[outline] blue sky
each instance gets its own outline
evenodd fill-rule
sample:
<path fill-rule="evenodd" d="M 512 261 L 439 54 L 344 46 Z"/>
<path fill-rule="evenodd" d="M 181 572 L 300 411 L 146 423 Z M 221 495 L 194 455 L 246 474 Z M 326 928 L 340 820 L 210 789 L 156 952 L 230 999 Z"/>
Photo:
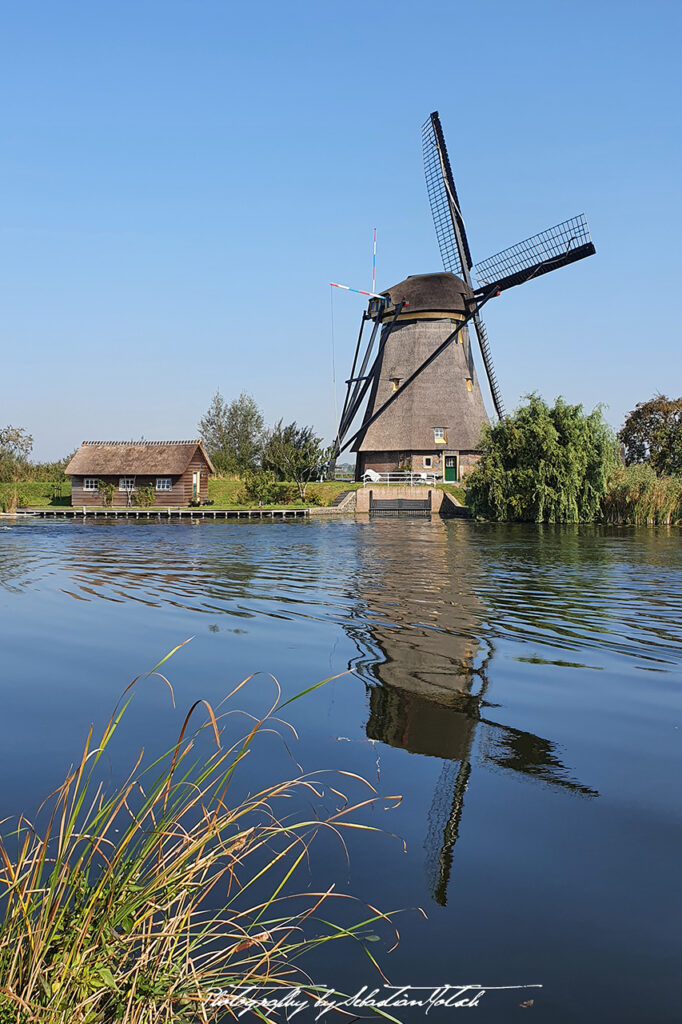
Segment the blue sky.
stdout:
<path fill-rule="evenodd" d="M 253 393 L 270 422 L 281 417 L 315 424 L 327 438 L 334 434 L 329 280 L 369 287 L 372 227 L 378 227 L 378 285 L 384 288 L 408 275 L 441 269 L 420 163 L 420 125 L 433 108 L 440 111 L 475 261 L 576 213 L 587 212 L 598 256 L 504 294 L 485 309 L 494 358 L 508 409 L 532 389 L 591 407 L 602 401 L 616 427 L 633 404 L 659 391 L 682 394 L 680 347 L 680 5 L 672 3 L 469 3 L 229 3 L 225 0 L 0 3 L 2 242 L 0 246 L 2 361 L 0 422 L 24 426 L 34 434 L 36 458 L 60 457 L 84 439 L 192 437 L 216 387 L 229 399 L 243 390 Z M 358 296 L 334 294 L 336 377 L 346 377 L 363 302 Z"/>

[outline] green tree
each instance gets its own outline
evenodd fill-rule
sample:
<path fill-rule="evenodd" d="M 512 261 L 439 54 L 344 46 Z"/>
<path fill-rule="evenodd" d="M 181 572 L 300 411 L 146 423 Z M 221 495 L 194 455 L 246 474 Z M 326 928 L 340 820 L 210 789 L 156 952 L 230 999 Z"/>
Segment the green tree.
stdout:
<path fill-rule="evenodd" d="M 24 429 L 8 425 L 0 430 L 0 482 L 11 482 L 21 479 L 25 476 L 26 470 L 33 445 L 33 437 Z"/>
<path fill-rule="evenodd" d="M 279 479 L 296 483 L 301 500 L 305 500 L 306 488 L 311 479 L 318 477 L 331 457 L 331 448 L 325 448 L 322 443 L 322 439 L 316 435 L 312 427 L 299 427 L 295 421 L 285 427 L 281 419 L 269 433 L 264 446 L 262 456 L 263 468 L 274 472 Z"/>
<path fill-rule="evenodd" d="M 228 404 L 217 390 L 206 413 L 199 423 L 200 436 L 218 473 L 236 473 L 241 474 L 258 466 L 264 438 L 264 422 L 262 414 L 254 399 L 245 392 Z"/>
<path fill-rule="evenodd" d="M 659 394 L 646 402 L 640 403 L 629 413 L 622 428 L 618 434 L 618 438 L 624 446 L 626 465 L 648 463 L 660 475 L 673 475 L 682 473 L 682 397 L 675 399 Z"/>
<path fill-rule="evenodd" d="M 476 516 L 499 521 L 554 522 L 572 523 L 593 521 L 599 518 L 602 499 L 607 490 L 609 478 L 618 463 L 618 450 L 612 430 L 604 420 L 600 406 L 587 415 L 580 405 L 569 405 L 560 396 L 551 409 L 536 393 L 527 396 L 527 403 L 495 424 L 484 428 L 481 444 L 482 452 L 480 463 L 467 479 L 467 503 Z"/>

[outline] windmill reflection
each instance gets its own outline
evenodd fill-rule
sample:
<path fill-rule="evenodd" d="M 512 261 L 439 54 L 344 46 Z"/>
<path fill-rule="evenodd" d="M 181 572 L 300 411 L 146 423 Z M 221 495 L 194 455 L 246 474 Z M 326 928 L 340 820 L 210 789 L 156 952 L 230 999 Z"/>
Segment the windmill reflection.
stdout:
<path fill-rule="evenodd" d="M 587 797 L 599 794 L 574 779 L 551 741 L 486 719 L 487 666 L 493 651 L 486 639 L 485 607 L 476 592 L 476 552 L 470 541 L 469 524 L 422 523 L 409 525 L 412 543 L 395 548 L 389 535 L 395 525 L 383 524 L 381 573 L 373 573 L 371 583 L 358 588 L 366 605 L 361 627 L 357 620 L 350 631 L 361 653 L 351 667 L 366 683 L 369 702 L 367 737 L 419 755 L 441 758 L 444 762 L 431 804 L 425 846 L 429 886 L 437 903 L 445 906 L 455 847 L 460 831 L 467 787 L 472 770 L 474 743 L 478 735 L 477 757 L 501 768 Z M 377 536 L 372 536 L 372 546 L 376 550 Z"/>

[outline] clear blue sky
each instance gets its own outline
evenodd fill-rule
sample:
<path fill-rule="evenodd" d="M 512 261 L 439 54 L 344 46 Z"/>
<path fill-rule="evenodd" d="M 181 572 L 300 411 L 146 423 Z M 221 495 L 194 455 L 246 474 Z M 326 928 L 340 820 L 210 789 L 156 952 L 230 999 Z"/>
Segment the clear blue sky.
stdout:
<path fill-rule="evenodd" d="M 378 284 L 384 288 L 410 274 L 441 269 L 420 164 L 420 126 L 431 110 L 440 110 L 475 261 L 584 209 L 588 216 L 598 256 L 506 293 L 486 308 L 486 320 L 507 408 L 532 389 L 591 407 L 603 401 L 616 427 L 633 404 L 659 391 L 682 394 L 680 346 L 681 5 L 671 2 L 458 2 L 230 3 L 226 0 L 4 1 L 0 6 L 2 244 L 0 250 L 2 359 L 0 422 L 24 426 L 34 434 L 36 458 L 60 457 L 85 438 L 181 438 L 197 435 L 197 422 L 217 387 L 229 398 L 246 389 L 256 397 L 268 420 L 297 418 L 333 435 L 329 280 L 369 287 L 372 227 L 379 231 Z M 357 296 L 334 296 L 337 378 L 346 377 L 363 302 Z"/>

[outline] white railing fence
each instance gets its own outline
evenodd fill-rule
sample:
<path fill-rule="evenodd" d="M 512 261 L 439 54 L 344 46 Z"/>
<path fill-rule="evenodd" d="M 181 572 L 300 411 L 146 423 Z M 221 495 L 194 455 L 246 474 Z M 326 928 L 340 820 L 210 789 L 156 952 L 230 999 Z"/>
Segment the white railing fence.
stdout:
<path fill-rule="evenodd" d="M 370 470 L 363 475 L 363 486 L 396 484 L 406 486 L 412 486 L 427 485 L 434 486 L 443 479 L 437 473 L 404 471 L 400 472 L 376 473 Z"/>

